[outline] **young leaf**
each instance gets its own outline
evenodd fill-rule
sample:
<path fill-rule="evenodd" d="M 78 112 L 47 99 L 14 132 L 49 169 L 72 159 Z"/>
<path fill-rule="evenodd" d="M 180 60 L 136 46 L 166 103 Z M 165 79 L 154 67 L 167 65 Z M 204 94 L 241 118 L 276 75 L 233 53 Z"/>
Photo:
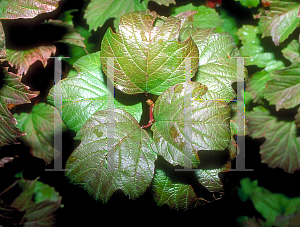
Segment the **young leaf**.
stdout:
<path fill-rule="evenodd" d="M 61 40 L 60 40 L 56 42 L 61 42 L 70 44 L 85 48 L 86 47 L 84 43 L 83 42 L 84 38 L 78 33 L 77 34 L 76 30 L 73 25 L 71 25 L 67 22 L 63 22 L 59 20 L 55 20 L 49 19 L 49 20 L 43 23 L 43 24 L 47 24 L 52 25 L 65 30 L 66 31 Z"/>
<path fill-rule="evenodd" d="M 199 28 L 216 28 L 222 26 L 223 22 L 223 21 L 215 10 L 215 9 L 210 8 L 205 6 L 194 6 L 191 2 L 190 4 L 184 5 L 176 8 L 174 14 L 173 12 L 172 16 L 178 15 L 180 13 L 188 11 L 197 11 L 193 18 L 193 26 Z"/>
<path fill-rule="evenodd" d="M 5 36 L 3 28 L 1 21 L 0 22 L 0 58 L 5 58 L 6 56 L 6 49 L 5 40 Z"/>
<path fill-rule="evenodd" d="M 300 70 L 300 45 L 298 41 L 292 40 L 287 47 L 282 50 L 283 56 L 293 63 L 288 67 L 278 70 L 272 71 L 271 73 L 270 80 L 267 81 L 264 92 L 264 96 L 271 104 L 275 104 L 277 110 L 284 108 L 292 108 L 300 103 L 300 94 L 299 90 L 300 86 L 300 80 L 299 76 Z"/>
<path fill-rule="evenodd" d="M 264 108 L 260 106 L 254 108 L 248 115 L 249 122 L 248 126 L 250 131 L 250 136 L 254 138 L 258 138 L 265 137 L 266 141 L 260 146 L 260 151 L 262 162 L 268 164 L 269 168 L 274 168 L 278 167 L 289 173 L 293 173 L 297 170 L 300 170 L 300 164 L 299 160 L 300 154 L 300 137 L 297 137 L 296 124 L 293 122 L 278 121 L 275 117 L 271 116 L 269 111 Z"/>
<path fill-rule="evenodd" d="M 30 113 L 13 114 L 18 122 L 17 126 L 21 131 L 26 132 L 27 135 L 19 139 L 23 141 L 30 147 L 30 153 L 34 156 L 40 158 L 44 160 L 46 164 L 50 164 L 54 158 L 55 154 L 58 154 L 58 151 L 53 149 L 54 127 L 54 112 L 55 114 L 55 119 L 60 117 L 59 113 L 53 106 L 47 105 L 44 103 L 40 103 L 35 105 Z"/>
<path fill-rule="evenodd" d="M 180 83 L 168 89 L 161 95 L 160 95 L 155 103 L 153 113 L 155 121 L 151 128 L 153 132 L 154 142 L 150 145 L 157 148 L 157 152 L 166 160 L 173 165 L 178 165 L 185 166 L 185 158 L 191 162 L 193 167 L 197 167 L 200 162 L 197 152 L 199 150 L 223 150 L 229 145 L 230 137 L 230 129 L 229 125 L 230 115 L 230 111 L 229 106 L 225 103 L 210 101 L 204 101 L 201 99 L 207 88 L 198 82 L 192 82 L 192 84 Z M 185 97 L 193 97 L 191 105 L 188 109 L 185 106 Z M 191 119 L 185 122 L 185 113 L 191 113 Z M 191 134 L 185 134 L 185 124 L 190 128 Z"/>
<path fill-rule="evenodd" d="M 32 92 L 34 91 L 29 91 L 29 87 L 24 85 L 20 82 L 21 78 L 13 73 L 7 72 L 7 68 L 3 71 L 4 75 L 3 82 L 3 86 L 0 90 L 0 147 L 12 143 L 16 143 L 16 138 L 27 135 L 14 126 L 17 122 L 16 120 L 7 108 L 7 104 L 17 104 L 30 103 L 30 99 L 36 97 L 39 93 L 38 91 Z"/>
<path fill-rule="evenodd" d="M 144 92 L 159 95 L 170 87 L 178 83 L 185 81 L 185 59 L 191 56 L 191 74 L 195 74 L 198 64 L 198 50 L 196 45 L 190 37 L 186 37 L 182 42 L 178 41 L 181 20 L 175 17 L 161 18 L 155 13 L 146 11 L 149 15 L 138 13 L 129 13 L 122 16 L 121 19 L 118 33 L 113 33 L 111 29 L 108 29 L 101 43 L 101 62 L 103 67 L 103 71 L 107 74 L 108 57 L 115 57 L 114 72 L 115 87 L 128 94 L 134 94 Z M 153 26 L 154 21 L 163 21 L 162 26 Z"/>
<path fill-rule="evenodd" d="M 0 19 L 9 19 L 28 18 L 32 18 L 38 15 L 39 14 L 51 12 L 55 10 L 58 6 L 58 4 L 60 0 L 29 0 L 31 1 L 23 0 L 2 0 L 0 3 Z"/>
<path fill-rule="evenodd" d="M 262 38 L 267 36 L 271 36 L 273 41 L 275 45 L 277 45 L 287 39 L 290 34 L 300 25 L 300 19 L 297 15 L 299 10 L 299 3 L 291 0 L 276 0 L 272 1 L 268 1 L 270 4 L 270 10 L 264 12 L 267 14 L 264 16 L 260 16 L 259 28 L 262 33 Z"/>
<path fill-rule="evenodd" d="M 96 112 L 107 108 L 107 86 L 104 80 L 104 76 L 101 69 L 100 56 L 100 52 L 95 53 L 84 56 L 74 63 L 74 68 L 78 71 L 78 75 L 62 80 L 49 91 L 48 101 L 54 106 L 54 96 L 55 92 L 61 92 L 62 96 L 62 118 L 65 124 L 71 129 L 77 132 L 88 119 Z M 137 121 L 140 121 L 142 113 L 142 104 L 138 103 L 134 105 L 125 105 L 119 102 L 115 98 L 115 107 L 125 110 L 134 116 Z"/>
<path fill-rule="evenodd" d="M 56 50 L 56 47 L 52 45 L 53 46 L 41 46 L 30 49 L 29 50 L 19 51 L 7 49 L 7 55 L 6 59 L 10 64 L 11 66 L 15 66 L 18 70 L 18 75 L 26 74 L 30 66 L 35 62 L 39 60 L 42 62 L 44 67 L 46 67 L 48 58 L 53 54 L 55 54 Z"/>
<path fill-rule="evenodd" d="M 197 81 L 207 86 L 208 90 L 206 94 L 201 99 L 215 100 L 214 99 L 230 100 L 236 97 L 235 92 L 231 86 L 233 82 L 237 81 L 237 61 L 235 57 L 241 56 L 233 39 L 228 33 L 214 33 L 214 29 L 185 28 L 180 30 L 180 41 L 185 40 L 189 37 L 192 37 L 198 48 L 199 52 L 199 66 L 196 75 L 196 81 Z"/>
<path fill-rule="evenodd" d="M 115 109 L 114 112 L 115 119 L 114 136 L 114 144 L 112 148 L 107 148 L 107 124 L 113 122 L 108 122 L 107 114 L 108 110 L 102 110 L 94 114 L 84 125 L 76 135 L 76 139 L 80 139 L 81 143 L 67 160 L 66 169 L 71 169 L 65 173 L 69 179 L 76 184 L 82 185 L 96 200 L 100 200 L 104 203 L 107 203 L 109 199 L 116 190 L 121 189 L 125 195 L 129 195 L 131 199 L 135 199 L 139 196 L 144 193 L 147 188 L 150 184 L 154 173 L 154 162 L 157 157 L 150 147 L 151 139 L 149 135 L 130 114 L 123 110 Z"/>

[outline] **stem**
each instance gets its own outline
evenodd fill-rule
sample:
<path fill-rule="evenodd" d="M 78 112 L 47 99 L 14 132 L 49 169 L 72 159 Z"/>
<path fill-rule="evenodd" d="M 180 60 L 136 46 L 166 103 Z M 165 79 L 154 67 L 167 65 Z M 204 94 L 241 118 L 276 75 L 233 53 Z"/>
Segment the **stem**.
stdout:
<path fill-rule="evenodd" d="M 150 114 L 150 119 L 147 125 L 143 126 L 140 127 L 143 128 L 147 128 L 151 126 L 155 121 L 153 118 L 153 110 L 154 104 L 152 100 L 149 99 L 146 101 L 149 106 L 150 104 L 149 112 L 150 110 L 149 116 Z"/>

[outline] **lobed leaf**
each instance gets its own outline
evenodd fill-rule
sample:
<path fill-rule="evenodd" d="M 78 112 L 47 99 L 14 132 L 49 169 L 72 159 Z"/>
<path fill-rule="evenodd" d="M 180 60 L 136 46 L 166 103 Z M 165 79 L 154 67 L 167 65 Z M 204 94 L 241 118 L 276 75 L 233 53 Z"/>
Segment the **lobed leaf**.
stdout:
<path fill-rule="evenodd" d="M 282 108 L 292 108 L 296 106 L 300 103 L 300 64 L 279 70 L 273 71 L 271 73 L 271 78 L 266 84 L 266 88 L 264 92 L 264 96 L 271 104 L 275 104 L 277 111 Z"/>
<path fill-rule="evenodd" d="M 66 176 L 73 182 L 81 185 L 96 199 L 106 203 L 116 190 L 121 189 L 125 195 L 129 195 L 131 199 L 135 199 L 146 191 L 151 182 L 154 172 L 154 162 L 157 157 L 150 147 L 151 139 L 149 135 L 130 114 L 123 110 L 114 109 L 114 122 L 108 122 L 107 114 L 109 110 L 102 110 L 94 114 L 85 124 L 76 135 L 76 139 L 80 139 L 81 143 L 71 155 L 68 159 L 66 166 L 70 171 L 66 172 Z M 107 130 L 109 123 L 114 123 L 114 140 L 113 147 L 108 147 L 107 142 L 108 137 Z"/>
<path fill-rule="evenodd" d="M 251 200 L 256 210 L 264 217 L 266 221 L 265 226 L 271 226 L 275 225 L 276 218 L 283 214 L 286 217 L 297 212 L 298 208 L 300 204 L 300 197 L 289 198 L 283 194 L 279 193 L 272 193 L 268 190 L 262 187 L 258 186 L 258 180 L 251 181 L 249 178 L 245 178 L 240 181 L 241 186 L 238 190 L 238 194 L 243 202 L 247 200 L 247 198 Z M 275 226 L 281 226 L 280 224 Z"/>
<path fill-rule="evenodd" d="M 48 100 L 54 106 L 54 96 L 55 92 L 62 94 L 62 114 L 61 116 L 64 122 L 68 127 L 77 133 L 84 123 L 96 112 L 107 108 L 107 86 L 104 80 L 104 76 L 101 69 L 100 56 L 100 51 L 95 53 L 84 56 L 74 63 L 74 68 L 78 71 L 78 75 L 76 76 L 69 77 L 61 81 L 50 90 Z M 115 98 L 115 107 L 123 109 L 127 111 L 133 115 L 137 121 L 140 121 L 142 113 L 142 104 L 138 103 L 134 105 L 125 105 L 119 102 Z"/>
<path fill-rule="evenodd" d="M 287 39 L 290 34 L 300 25 L 300 19 L 297 15 L 299 10 L 299 3 L 291 0 L 274 0 L 268 1 L 270 6 L 270 10 L 265 11 L 266 16 L 260 16 L 259 28 L 262 33 L 262 38 L 267 36 L 271 36 L 273 41 L 275 45 L 279 45 L 282 42 Z"/>
<path fill-rule="evenodd" d="M 260 33 L 258 27 L 250 25 L 243 25 L 242 28 L 238 29 L 237 36 L 238 34 L 239 39 L 241 39 L 243 45 L 240 49 L 242 56 L 248 58 L 245 58 L 245 65 L 255 65 L 261 68 L 265 68 L 265 70 L 269 72 L 272 70 L 284 67 L 284 63 L 281 61 L 276 60 L 275 57 L 274 53 L 270 52 L 264 52 L 264 48 L 261 45 L 260 38 L 259 40 L 258 34 Z"/>
<path fill-rule="evenodd" d="M 21 78 L 13 73 L 8 72 L 6 68 L 3 72 L 4 76 L 3 80 L 3 84 L 0 90 L 0 146 L 7 145 L 11 143 L 17 143 L 16 138 L 26 135 L 26 134 L 20 131 L 15 125 L 17 122 L 16 120 L 7 108 L 7 104 L 17 104 L 30 103 L 30 99 L 35 97 L 40 93 L 36 91 L 34 92 L 29 90 L 29 87 L 21 83 Z"/>
<path fill-rule="evenodd" d="M 185 28 L 180 30 L 180 41 L 184 40 L 189 37 L 192 37 L 198 48 L 199 52 L 199 64 L 195 80 L 207 86 L 208 90 L 206 94 L 201 99 L 213 100 L 217 99 L 226 100 L 231 100 L 236 97 L 235 92 L 231 86 L 233 82 L 237 81 L 237 61 L 235 57 L 239 57 L 240 55 L 237 47 L 234 42 L 233 38 L 227 33 L 214 33 L 214 29 Z M 245 73 L 246 75 L 246 68 Z"/>
<path fill-rule="evenodd" d="M 20 194 L 16 196 L 12 203 L 9 205 L 3 203 L 0 198 L 0 210 L 4 210 L 2 218 L 6 219 L 14 225 L 29 226 L 41 226 L 50 227 L 55 225 L 56 217 L 56 211 L 60 208 L 61 202 L 62 197 L 51 187 L 41 182 L 37 181 L 37 179 L 33 180 L 26 180 L 22 178 L 18 180 L 13 184 L 4 190 L 7 191 L 18 186 L 21 190 Z M 9 212 L 12 212 L 13 220 L 11 220 Z M 15 189 L 10 191 L 16 191 Z"/>
<path fill-rule="evenodd" d="M 60 0 L 2 0 L 0 3 L 0 19 L 9 19 L 28 18 L 32 18 L 40 14 L 44 13 L 48 13 L 53 11 L 58 8 L 58 4 Z"/>
<path fill-rule="evenodd" d="M 230 129 L 229 125 L 230 115 L 230 110 L 227 104 L 219 102 L 202 100 L 201 98 L 208 88 L 197 81 L 190 84 L 180 83 L 166 90 L 163 94 L 159 96 L 154 106 L 153 114 L 155 121 L 151 128 L 153 135 L 154 141 L 151 145 L 153 148 L 156 147 L 158 154 L 163 156 L 163 158 L 173 165 L 178 165 L 185 166 L 187 159 L 192 165 L 192 167 L 197 167 L 200 162 L 197 152 L 199 150 L 223 150 L 229 145 L 230 137 Z M 191 107 L 185 107 L 185 97 L 192 97 Z M 186 123 L 191 133 L 190 135 L 185 132 Z M 186 118 L 186 113 L 191 113 L 190 119 Z"/>
<path fill-rule="evenodd" d="M 29 68 L 33 63 L 37 61 L 41 61 L 44 67 L 46 67 L 47 63 L 49 57 L 56 52 L 56 48 L 53 44 L 52 46 L 41 46 L 33 48 L 28 50 L 21 51 L 6 49 L 7 54 L 6 59 L 10 64 L 11 66 L 15 66 L 18 70 L 18 75 L 26 74 Z"/>
<path fill-rule="evenodd" d="M 102 27 L 107 20 L 111 18 L 115 18 L 114 25 L 116 29 L 119 27 L 119 23 L 120 19 L 123 14 L 130 13 L 136 11 L 142 11 L 147 9 L 147 5 L 150 0 L 145 0 L 141 2 L 140 0 L 125 0 L 127 1 L 119 0 L 92 0 L 88 5 L 84 15 L 85 20 L 86 19 L 89 26 L 89 31 L 94 30 L 96 31 L 98 27 Z M 160 5 L 164 5 L 169 6 L 169 4 L 176 4 L 175 0 L 151 0 Z"/>
<path fill-rule="evenodd" d="M 50 164 L 54 157 L 58 155 L 58 151 L 54 149 L 53 145 L 54 131 L 54 119 L 60 118 L 59 113 L 53 106 L 47 105 L 44 103 L 40 103 L 35 105 L 30 113 L 26 113 L 14 114 L 14 116 L 18 122 L 17 126 L 21 131 L 26 132 L 27 135 L 20 138 L 20 140 L 26 142 L 24 143 L 30 147 L 30 152 L 34 157 L 40 158 L 44 160 L 46 164 Z"/>
<path fill-rule="evenodd" d="M 269 168 L 274 168 L 278 167 L 289 173 L 292 173 L 300 169 L 300 164 L 299 160 L 300 154 L 300 137 L 297 137 L 296 124 L 293 122 L 278 121 L 275 117 L 271 116 L 269 111 L 264 108 L 260 106 L 254 108 L 248 115 L 249 122 L 250 136 L 254 138 L 258 138 L 265 137 L 266 141 L 260 146 L 260 151 L 262 162 L 268 164 Z"/>
<path fill-rule="evenodd" d="M 167 204 L 172 210 L 176 209 L 177 210 L 186 210 L 193 207 L 197 201 L 197 197 L 191 185 L 180 183 L 175 183 L 168 177 L 164 171 L 160 169 L 156 169 L 155 174 L 153 180 L 153 185 L 152 189 L 154 194 L 154 198 L 158 206 L 163 206 L 161 205 Z"/>
<path fill-rule="evenodd" d="M 193 14 L 193 18 L 192 23 L 194 27 L 201 28 L 216 28 L 222 26 L 223 22 L 216 10 L 205 6 L 195 6 L 194 7 L 192 3 L 178 7 L 175 8 L 175 12 L 171 15 L 174 16 L 180 14 L 178 13 L 183 13 L 187 11 L 197 11 L 197 13 Z"/>
<path fill-rule="evenodd" d="M 129 13 L 121 17 L 121 19 L 118 33 L 113 33 L 111 29 L 108 29 L 101 43 L 101 62 L 103 67 L 103 71 L 107 74 L 108 57 L 115 57 L 114 72 L 114 80 L 116 88 L 127 94 L 148 93 L 159 95 L 170 87 L 178 83 L 185 81 L 185 59 L 188 57 L 193 57 L 191 60 L 191 74 L 195 74 L 198 63 L 198 52 L 196 44 L 188 37 L 182 42 L 178 41 L 181 20 L 175 17 L 161 18 L 155 13 L 147 11 L 146 13 Z M 158 20 L 163 25 L 156 25 Z M 113 80 L 109 74 L 108 79 Z"/>

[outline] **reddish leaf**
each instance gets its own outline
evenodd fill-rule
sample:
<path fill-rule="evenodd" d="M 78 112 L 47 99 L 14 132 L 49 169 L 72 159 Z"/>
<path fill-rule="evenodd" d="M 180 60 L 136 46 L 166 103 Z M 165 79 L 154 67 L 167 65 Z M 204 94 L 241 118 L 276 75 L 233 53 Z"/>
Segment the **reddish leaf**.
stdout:
<path fill-rule="evenodd" d="M 55 10 L 58 6 L 58 2 L 61 0 L 2 0 L 0 3 L 0 9 L 4 9 L 6 10 L 1 10 L 0 15 L 0 19 L 9 19 L 28 18 L 32 18 L 38 15 L 38 14 L 51 12 Z"/>
<path fill-rule="evenodd" d="M 15 127 L 16 120 L 13 116 L 9 111 L 6 105 L 9 104 L 17 104 L 30 103 L 30 99 L 35 97 L 40 93 L 36 91 L 35 92 L 29 91 L 29 87 L 24 85 L 20 82 L 21 78 L 13 73 L 8 72 L 6 67 L 4 73 L 3 86 L 0 91 L 0 147 L 8 144 L 17 142 L 15 139 L 22 136 L 27 134 L 22 132 Z"/>
<path fill-rule="evenodd" d="M 0 24 L 0 58 L 5 58 L 6 56 L 6 52 L 5 41 L 5 37 L 3 27 L 1 21 Z"/>
<path fill-rule="evenodd" d="M 41 46 L 31 49 L 23 51 L 21 51 L 11 50 L 7 49 L 7 56 L 6 60 L 13 66 L 15 66 L 18 70 L 18 75 L 26 74 L 28 70 L 29 67 L 35 62 L 39 60 L 42 62 L 44 67 L 46 67 L 48 58 L 53 54 L 55 54 L 56 50 L 56 48 L 53 44 L 52 46 Z"/>
<path fill-rule="evenodd" d="M 4 167 L 5 164 L 12 161 L 14 158 L 15 157 L 2 157 L 4 158 L 0 159 L 0 167 Z"/>

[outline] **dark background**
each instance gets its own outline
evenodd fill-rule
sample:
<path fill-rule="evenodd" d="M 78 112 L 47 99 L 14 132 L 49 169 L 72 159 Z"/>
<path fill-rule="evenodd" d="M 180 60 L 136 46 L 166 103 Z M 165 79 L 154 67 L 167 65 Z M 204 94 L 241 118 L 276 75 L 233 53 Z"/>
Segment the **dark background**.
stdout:
<path fill-rule="evenodd" d="M 266 164 L 262 164 L 259 153 L 259 148 L 265 139 L 254 140 L 246 135 L 246 169 L 254 169 L 254 171 L 247 171 L 239 172 L 233 171 L 219 175 L 224 185 L 225 194 L 222 198 L 210 204 L 183 212 L 172 211 L 166 204 L 159 208 L 153 199 L 151 187 L 140 197 L 136 200 L 131 200 L 118 190 L 105 205 L 92 199 L 88 193 L 80 187 L 70 184 L 64 176 L 64 172 L 53 172 L 45 171 L 44 161 L 33 157 L 28 153 L 28 148 L 22 144 L 6 146 L 1 149 L 0 157 L 18 155 L 12 163 L 5 164 L 5 168 L 0 168 L 0 192 L 15 180 L 14 174 L 23 170 L 24 177 L 28 179 L 39 177 L 41 181 L 55 188 L 61 195 L 64 208 L 60 209 L 56 226 L 71 226 L 75 225 L 96 226 L 103 224 L 137 224 L 141 225 L 150 224 L 171 224 L 184 223 L 189 224 L 196 223 L 200 225 L 208 226 L 217 226 L 221 225 L 236 226 L 236 217 L 241 215 L 261 217 L 254 208 L 251 202 L 241 202 L 236 194 L 240 179 L 248 177 L 252 180 L 257 179 L 260 185 L 273 192 L 282 193 L 290 197 L 300 196 L 298 182 L 300 175 L 298 170 L 293 174 L 289 174 L 280 169 L 269 169 Z M 1 20 L 5 31 L 7 48 L 14 49 L 26 49 L 43 44 L 49 44 L 58 39 L 60 35 L 59 31 L 52 32 L 36 25 L 47 19 L 57 19 L 61 12 L 76 8 L 80 11 L 74 14 L 74 24 L 84 25 L 81 8 L 85 8 L 88 2 L 67 0 L 62 0 L 58 9 L 51 13 L 40 15 L 33 19 Z M 36 100 L 45 101 L 49 90 L 53 85 L 53 60 L 49 59 L 47 68 L 43 68 L 40 62 L 36 62 L 22 79 L 23 83 L 30 86 L 32 90 L 41 90 L 40 96 L 32 100 L 32 104 L 21 105 L 14 108 L 12 112 L 17 113 L 30 111 Z M 252 15 L 256 9 L 249 9 L 241 7 L 239 3 L 232 1 L 222 1 L 222 8 L 226 9 L 237 20 L 239 28 L 244 24 L 255 24 Z M 169 174 L 176 178 L 194 185 L 195 194 L 208 197 L 212 195 L 204 191 L 200 186 L 195 184 L 193 172 L 175 172 L 173 167 L 159 157 L 155 164 L 167 168 Z M 74 141 L 75 133 L 71 131 L 63 132 L 63 164 L 78 145 L 81 141 Z M 203 165 L 210 163 L 223 162 L 229 153 L 223 152 L 213 152 L 209 155 L 199 153 Z M 92 36 L 88 41 L 96 44 L 96 48 L 100 51 L 100 42 L 108 27 L 113 26 L 113 19 L 109 19 L 102 28 L 92 32 Z M 161 15 L 169 16 L 171 12 L 171 7 L 160 6 L 151 1 L 148 7 Z M 60 54 L 68 55 L 65 44 L 56 44 L 57 50 L 56 57 Z M 278 113 L 284 119 L 288 116 L 294 116 L 296 108 L 282 111 Z M 188 1 L 176 0 L 176 6 L 185 5 L 192 2 L 196 5 L 202 5 L 204 1 Z M 264 38 L 265 46 L 270 49 L 271 38 Z M 259 68 L 253 67 L 248 67 L 249 76 Z M 235 160 L 232 160 L 232 169 L 235 169 Z M 53 163 L 46 168 L 53 169 Z M 144 116 L 146 123 L 149 116 Z M 68 68 L 65 62 L 63 67 Z"/>

